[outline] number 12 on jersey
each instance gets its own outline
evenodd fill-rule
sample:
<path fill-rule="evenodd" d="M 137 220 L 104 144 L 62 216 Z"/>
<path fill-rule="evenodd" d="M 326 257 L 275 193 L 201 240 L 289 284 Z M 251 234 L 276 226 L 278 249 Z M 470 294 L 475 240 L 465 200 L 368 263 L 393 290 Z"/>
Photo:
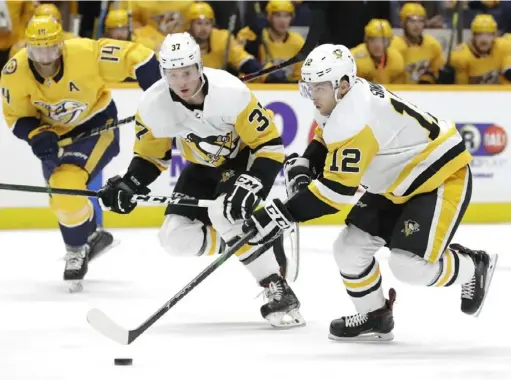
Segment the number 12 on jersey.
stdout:
<path fill-rule="evenodd" d="M 332 155 L 332 163 L 329 169 L 330 172 L 359 173 L 360 171 L 359 165 L 361 158 L 361 153 L 359 149 L 353 148 L 341 148 L 334 151 Z"/>

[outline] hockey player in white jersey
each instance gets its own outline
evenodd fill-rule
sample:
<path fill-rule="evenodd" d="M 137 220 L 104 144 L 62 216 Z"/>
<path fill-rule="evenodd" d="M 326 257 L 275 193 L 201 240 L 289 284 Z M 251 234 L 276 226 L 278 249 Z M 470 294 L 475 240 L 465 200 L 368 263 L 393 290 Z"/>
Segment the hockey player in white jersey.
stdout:
<path fill-rule="evenodd" d="M 347 291 L 357 309 L 357 314 L 333 320 L 330 326 L 330 338 L 342 340 L 391 340 L 394 324 L 392 310 L 396 292 L 391 288 L 388 301 L 384 297 L 379 266 L 374 254 L 383 246 L 390 248 L 389 266 L 397 279 L 413 285 L 442 287 L 461 284 L 461 311 L 476 316 L 481 310 L 496 264 L 497 256 L 450 243 L 470 201 L 472 185 L 469 164 L 471 157 L 453 123 L 433 116 L 378 85 L 357 77 L 355 63 L 349 50 L 341 45 L 322 45 L 311 51 L 302 68 L 301 90 L 303 95 L 313 100 L 316 110 L 317 127 L 314 139 L 303 154 L 286 163 L 285 173 L 292 191 L 299 190 L 285 205 L 278 199 L 273 200 L 257 211 L 245 222 L 244 229 L 256 228 L 259 232 L 254 241 L 260 243 L 271 241 L 294 222 L 301 222 L 336 212 L 347 205 L 361 184 L 366 191 L 346 218 L 346 226 L 333 244 L 334 255 Z"/>
<path fill-rule="evenodd" d="M 284 161 L 284 150 L 280 136 L 271 115 L 262 107 L 248 87 L 237 78 L 222 70 L 203 68 L 199 46 L 188 33 L 176 33 L 165 37 L 159 55 L 162 78 L 143 94 L 136 116 L 136 132 L 135 155 L 125 175 L 111 178 L 100 192 L 101 200 L 105 208 L 123 214 L 131 212 L 137 205 L 129 200 L 133 194 L 149 193 L 148 186 L 169 166 L 173 142 L 189 164 L 182 172 L 174 189 L 174 195 L 202 199 L 216 199 L 216 204 L 208 209 L 169 205 L 165 213 L 166 217 L 159 233 L 160 244 L 172 255 L 189 256 L 214 255 L 222 252 L 228 244 L 242 234 L 243 219 L 247 218 L 260 200 L 266 198 Z M 283 257 L 283 245 L 282 241 L 275 243 L 244 246 L 235 254 L 265 290 L 269 302 L 261 307 L 261 315 L 275 327 L 292 327 L 305 324 L 299 312 L 300 303 L 282 275 L 276 256 Z"/>

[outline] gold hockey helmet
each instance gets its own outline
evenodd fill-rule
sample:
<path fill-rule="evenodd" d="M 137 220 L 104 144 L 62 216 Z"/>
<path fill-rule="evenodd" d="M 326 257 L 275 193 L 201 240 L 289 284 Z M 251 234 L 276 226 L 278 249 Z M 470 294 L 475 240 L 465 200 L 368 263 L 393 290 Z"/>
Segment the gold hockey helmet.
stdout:
<path fill-rule="evenodd" d="M 115 9 L 117 10 L 113 10 L 109 11 L 106 17 L 105 22 L 105 27 L 108 28 L 119 28 L 128 26 L 128 13 L 126 9 Z"/>
<path fill-rule="evenodd" d="M 291 13 L 293 17 L 295 13 L 295 8 L 291 1 L 284 1 L 272 0 L 267 3 L 265 10 L 266 9 L 267 16 L 271 16 L 273 13 L 280 12 L 284 12 Z"/>
<path fill-rule="evenodd" d="M 372 19 L 365 27 L 364 31 L 366 40 L 368 38 L 374 38 L 378 37 L 383 38 L 392 38 L 393 34 L 391 25 L 387 20 L 383 19 Z"/>
<path fill-rule="evenodd" d="M 497 24 L 495 20 L 492 15 L 488 14 L 478 14 L 473 20 L 471 24 L 471 30 L 473 34 L 482 33 L 497 33 Z"/>
<path fill-rule="evenodd" d="M 46 15 L 49 16 L 53 16 L 60 24 L 62 19 L 62 18 L 60 10 L 53 4 L 49 3 L 45 3 L 38 6 L 35 10 L 34 15 L 37 16 L 42 16 Z"/>
<path fill-rule="evenodd" d="M 56 45 L 62 42 L 63 38 L 63 32 L 61 24 L 52 16 L 44 15 L 46 16 L 34 16 L 29 22 L 25 31 L 25 36 L 28 46 L 42 47 L 47 46 Z"/>
<path fill-rule="evenodd" d="M 215 15 L 213 10 L 209 4 L 205 2 L 198 2 L 191 5 L 186 13 L 186 22 L 190 22 L 197 19 L 211 19 L 214 23 Z"/>
<path fill-rule="evenodd" d="M 403 23 L 410 17 L 419 17 L 426 18 L 426 11 L 424 7 L 420 4 L 418 3 L 407 3 L 405 4 L 404 4 L 400 11 L 400 17 L 401 23 Z"/>

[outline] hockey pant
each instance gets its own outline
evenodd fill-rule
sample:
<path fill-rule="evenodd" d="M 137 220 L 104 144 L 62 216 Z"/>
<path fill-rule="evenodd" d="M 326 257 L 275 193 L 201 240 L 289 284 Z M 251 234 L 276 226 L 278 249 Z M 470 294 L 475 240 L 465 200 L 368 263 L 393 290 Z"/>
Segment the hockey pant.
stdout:
<path fill-rule="evenodd" d="M 465 283 L 471 280 L 475 271 L 472 258 L 449 249 L 449 245 L 470 201 L 472 185 L 470 169 L 467 165 L 451 176 L 438 188 L 431 192 L 415 196 L 403 204 L 395 204 L 383 196 L 365 192 L 346 218 L 346 227 L 340 234 L 334 243 L 334 255 L 346 289 L 356 308 L 358 313 L 366 313 L 381 308 L 385 303 L 379 264 L 375 257 L 376 252 L 383 247 L 390 248 L 389 267 L 398 280 L 412 285 L 441 287 Z"/>

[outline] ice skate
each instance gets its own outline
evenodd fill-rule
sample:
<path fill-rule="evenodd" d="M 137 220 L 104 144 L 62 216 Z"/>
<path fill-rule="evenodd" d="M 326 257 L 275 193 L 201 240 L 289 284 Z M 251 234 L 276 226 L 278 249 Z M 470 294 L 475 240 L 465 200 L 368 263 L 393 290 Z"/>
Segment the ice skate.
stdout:
<path fill-rule="evenodd" d="M 109 232 L 105 230 L 99 228 L 90 235 L 89 235 L 87 243 L 89 245 L 90 249 L 88 257 L 89 261 L 94 260 L 103 255 L 118 244 L 119 242 L 114 239 L 113 235 Z"/>
<path fill-rule="evenodd" d="M 470 282 L 466 283 L 462 285 L 461 300 L 461 310 L 468 315 L 476 317 L 480 314 L 486 298 L 496 266 L 498 258 L 498 255 L 494 254 L 490 255 L 483 251 L 473 251 L 458 244 L 451 244 L 450 248 L 462 254 L 465 254 L 470 256 L 474 262 L 475 268 L 475 272 Z"/>
<path fill-rule="evenodd" d="M 393 340 L 394 336 L 392 332 L 394 327 L 393 312 L 393 307 L 396 297 L 396 293 L 394 289 L 389 289 L 389 298 L 383 307 L 374 311 L 364 314 L 357 314 L 336 319 L 331 322 L 329 338 L 333 340 L 359 342 L 386 341 Z"/>
<path fill-rule="evenodd" d="M 83 291 L 82 281 L 88 269 L 88 254 L 90 249 L 87 244 L 83 246 L 75 247 L 67 246 L 67 253 L 65 258 L 66 262 L 64 273 L 63 277 L 65 281 L 69 283 L 69 292 L 73 293 Z"/>
<path fill-rule="evenodd" d="M 261 307 L 261 314 L 273 327 L 282 328 L 290 328 L 304 325 L 305 321 L 299 311 L 300 303 L 296 296 L 287 283 L 285 279 L 276 274 L 274 274 L 261 281 L 260 285 L 266 288 L 264 292 L 268 302 Z"/>

